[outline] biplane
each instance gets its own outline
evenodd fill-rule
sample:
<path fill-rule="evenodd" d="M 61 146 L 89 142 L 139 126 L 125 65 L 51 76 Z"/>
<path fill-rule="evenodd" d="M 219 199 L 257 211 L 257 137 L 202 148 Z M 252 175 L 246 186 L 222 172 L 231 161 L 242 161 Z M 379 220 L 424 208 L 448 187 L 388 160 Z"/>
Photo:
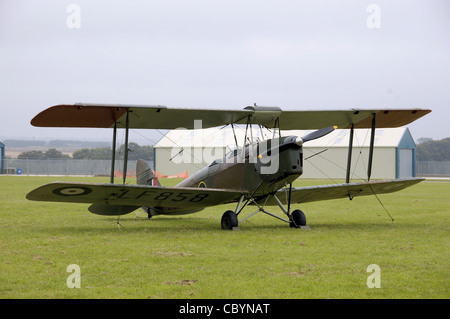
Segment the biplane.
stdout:
<path fill-rule="evenodd" d="M 308 202 L 345 198 L 351 199 L 363 196 L 396 192 L 421 182 L 423 178 L 408 178 L 389 180 L 370 180 L 376 128 L 383 128 L 404 126 L 428 114 L 432 110 L 424 109 L 393 109 L 305 110 L 282 110 L 278 107 L 249 106 L 239 110 L 229 109 L 201 109 L 171 108 L 160 105 L 149 106 L 137 105 L 87 104 L 54 105 L 35 116 L 30 123 L 34 126 L 46 127 L 112 128 L 113 132 L 111 174 L 110 183 L 85 183 L 53 182 L 37 188 L 27 194 L 28 200 L 57 202 L 90 203 L 89 211 L 95 214 L 117 216 L 130 213 L 141 208 L 151 217 L 157 215 L 177 215 L 195 213 L 207 207 L 235 203 L 235 209 L 224 211 L 221 220 L 221 229 L 234 229 L 244 220 L 260 212 L 267 214 L 285 222 L 295 228 L 307 227 L 305 214 L 299 209 L 291 210 L 292 206 Z M 126 184 L 129 129 L 174 129 L 179 128 L 194 129 L 194 120 L 202 120 L 202 128 L 240 125 L 246 127 L 246 134 L 241 146 L 236 142 L 236 148 L 172 187 L 161 186 L 149 165 L 143 160 L 137 161 L 136 184 Z M 326 135 L 338 128 L 349 130 L 350 135 L 348 151 L 346 183 L 306 187 L 292 187 L 292 183 L 303 174 L 303 144 Z M 370 129 L 371 134 L 367 181 L 350 183 L 350 172 L 353 144 L 353 137 L 355 129 Z M 125 129 L 124 175 L 121 183 L 114 182 L 117 129 Z M 247 129 L 253 125 L 271 129 L 273 136 L 266 140 L 250 140 L 247 136 Z M 293 130 L 297 129 L 315 130 L 305 136 L 282 136 L 281 130 Z M 246 206 L 254 207 L 255 211 L 242 218 L 242 212 Z M 282 213 L 275 214 L 267 209 L 271 206 L 278 206 Z"/>

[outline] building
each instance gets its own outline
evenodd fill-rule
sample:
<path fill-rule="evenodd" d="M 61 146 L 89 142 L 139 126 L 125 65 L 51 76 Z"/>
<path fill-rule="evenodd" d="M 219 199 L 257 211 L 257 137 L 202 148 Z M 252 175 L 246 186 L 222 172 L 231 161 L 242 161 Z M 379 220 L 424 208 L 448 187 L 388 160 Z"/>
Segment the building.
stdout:
<path fill-rule="evenodd" d="M 189 176 L 236 147 L 232 128 L 211 128 L 200 130 L 171 130 L 154 147 L 154 168 L 163 174 L 174 175 L 187 170 Z M 374 155 L 371 179 L 391 179 L 407 177 L 415 177 L 416 165 L 416 146 L 408 128 L 399 128 L 377 129 L 374 144 Z M 324 137 L 304 144 L 304 168 L 302 178 L 345 179 L 347 164 L 350 130 L 342 130 L 338 129 Z M 354 134 L 351 173 L 351 180 L 362 180 L 367 179 L 367 174 L 371 129 L 357 129 Z M 248 137 L 263 139 L 271 138 L 273 134 L 272 130 L 255 128 L 247 133 Z M 245 136 L 245 126 L 243 127 L 235 127 L 236 138 L 240 146 Z M 294 131 L 282 131 L 282 136 L 296 135 L 301 137 L 313 131 L 298 130 Z"/>
<path fill-rule="evenodd" d="M 154 169 L 162 174 L 169 175 L 175 175 L 187 170 L 189 176 L 215 160 L 224 156 L 227 152 L 236 148 L 236 141 L 242 146 L 245 136 L 245 126 L 235 125 L 234 130 L 236 136 L 236 140 L 234 139 L 233 128 L 229 127 L 224 128 L 216 127 L 199 130 L 194 130 L 178 129 L 169 131 L 154 147 Z M 253 128 L 252 132 L 248 131 L 248 138 L 269 139 L 273 134 L 267 129 L 257 129 Z"/>
<path fill-rule="evenodd" d="M 0 174 L 2 174 L 4 173 L 5 157 L 5 146 L 1 141 L 0 144 Z"/>
<path fill-rule="evenodd" d="M 371 179 L 390 179 L 411 177 L 415 177 L 416 167 L 416 145 L 407 127 L 400 128 L 391 128 L 377 129 L 375 134 L 372 172 Z M 324 178 L 339 179 L 345 178 L 348 154 L 348 149 L 350 134 L 350 130 L 336 130 L 326 136 L 319 139 L 308 142 L 304 147 L 304 172 L 302 176 L 305 178 Z M 357 129 L 354 134 L 351 173 L 351 180 L 362 180 L 367 179 L 368 164 L 371 132 L 370 129 Z M 304 135 L 306 131 L 290 131 L 287 135 Z"/>

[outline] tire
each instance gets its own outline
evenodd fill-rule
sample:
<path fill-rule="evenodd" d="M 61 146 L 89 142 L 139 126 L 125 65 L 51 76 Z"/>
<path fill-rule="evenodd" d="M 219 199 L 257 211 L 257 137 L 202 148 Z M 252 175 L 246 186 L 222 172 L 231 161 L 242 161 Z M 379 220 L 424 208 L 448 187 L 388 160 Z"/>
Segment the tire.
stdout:
<path fill-rule="evenodd" d="M 221 220 L 221 228 L 225 230 L 232 230 L 233 228 L 238 226 L 238 221 L 237 216 L 233 211 L 229 210 L 224 213 Z"/>
<path fill-rule="evenodd" d="M 292 218 L 295 224 L 293 225 L 292 221 L 291 223 L 291 227 L 295 227 L 306 226 L 306 217 L 304 213 L 300 210 L 294 210 L 292 213 Z"/>

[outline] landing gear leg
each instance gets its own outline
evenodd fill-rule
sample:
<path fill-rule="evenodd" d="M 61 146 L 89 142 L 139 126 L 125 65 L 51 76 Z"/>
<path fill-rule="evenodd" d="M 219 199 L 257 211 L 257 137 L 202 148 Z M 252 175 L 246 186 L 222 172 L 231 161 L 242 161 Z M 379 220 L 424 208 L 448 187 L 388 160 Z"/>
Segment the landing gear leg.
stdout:
<path fill-rule="evenodd" d="M 151 209 L 149 206 L 146 210 L 148 219 L 151 219 L 153 215 L 152 214 Z"/>
<path fill-rule="evenodd" d="M 270 194 L 265 197 L 264 204 L 261 199 L 258 201 L 253 198 L 254 193 L 248 198 L 246 203 L 243 205 L 244 196 L 241 197 L 235 211 L 229 210 L 224 213 L 222 217 L 221 224 L 222 229 L 230 230 L 238 228 L 238 223 L 242 222 L 251 217 L 259 212 L 262 212 L 273 217 L 288 223 L 291 227 L 296 228 L 309 229 L 309 226 L 306 226 L 306 218 L 304 213 L 300 210 L 294 210 L 291 214 L 290 211 L 291 194 L 292 188 L 292 183 L 289 188 L 289 192 L 287 200 L 287 210 L 275 193 Z M 286 215 L 288 219 L 278 216 L 268 211 L 264 208 L 269 199 L 269 198 L 273 198 L 277 203 L 279 207 Z M 249 215 L 245 217 L 238 221 L 237 217 L 241 212 L 242 210 L 249 202 L 253 203 L 258 209 Z"/>
<path fill-rule="evenodd" d="M 278 199 L 275 194 L 274 197 L 282 211 L 287 215 L 289 219 L 288 223 L 289 223 L 290 227 L 295 228 L 309 228 L 306 224 L 306 218 L 304 213 L 300 210 L 294 210 L 291 214 L 290 212 L 291 192 L 292 188 L 292 184 L 291 183 L 289 187 L 288 200 L 288 206 L 286 210 L 283 205 L 279 199 Z"/>

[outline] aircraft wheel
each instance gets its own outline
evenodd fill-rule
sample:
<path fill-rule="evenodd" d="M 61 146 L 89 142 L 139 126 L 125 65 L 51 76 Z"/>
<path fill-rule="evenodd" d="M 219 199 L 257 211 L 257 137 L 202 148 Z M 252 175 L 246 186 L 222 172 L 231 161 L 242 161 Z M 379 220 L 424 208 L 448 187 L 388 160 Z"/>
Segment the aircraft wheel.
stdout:
<path fill-rule="evenodd" d="M 238 226 L 238 221 L 236 213 L 230 210 L 227 210 L 223 215 L 221 221 L 221 228 L 225 230 L 230 230 Z"/>
<path fill-rule="evenodd" d="M 300 210 L 294 210 L 292 213 L 292 218 L 294 222 L 293 224 L 291 221 L 290 226 L 293 227 L 306 226 L 306 217 L 304 213 Z"/>

